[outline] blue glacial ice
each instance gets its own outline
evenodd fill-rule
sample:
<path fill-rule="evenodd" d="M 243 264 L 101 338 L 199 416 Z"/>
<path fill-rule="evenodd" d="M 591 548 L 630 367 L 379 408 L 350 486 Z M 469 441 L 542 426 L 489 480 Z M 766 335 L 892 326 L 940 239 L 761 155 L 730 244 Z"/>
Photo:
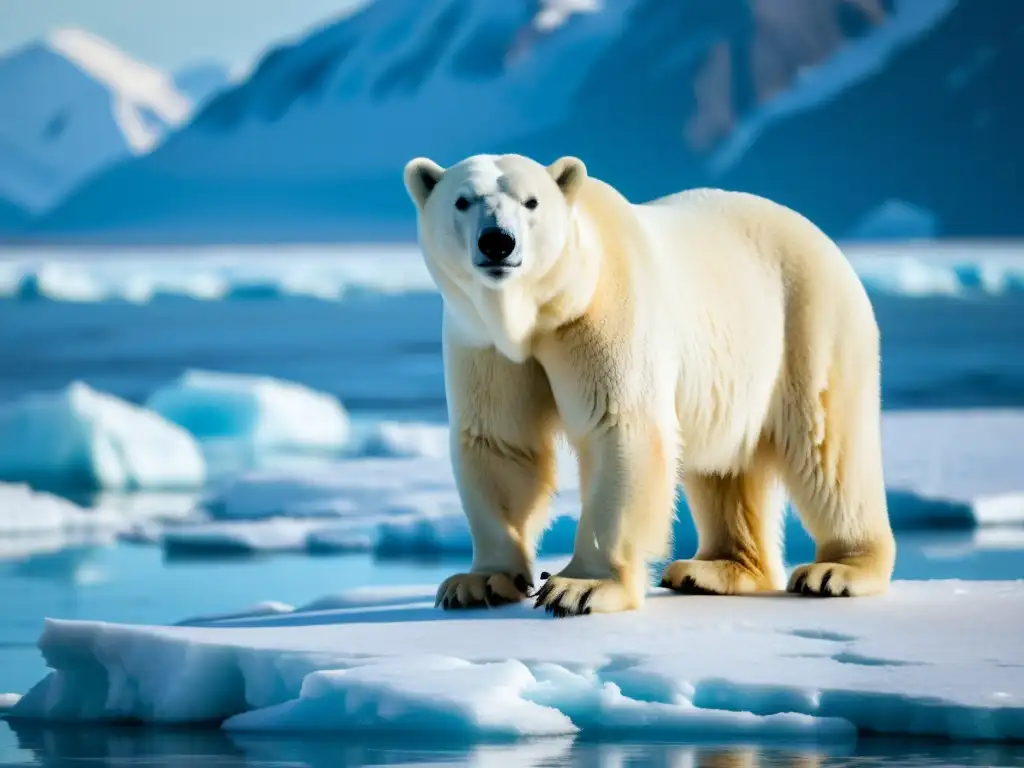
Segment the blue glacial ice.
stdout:
<path fill-rule="evenodd" d="M 165 490 L 201 487 L 206 479 L 204 459 L 194 438 L 187 431 L 152 412 L 109 394 L 99 392 L 79 381 L 57 391 L 33 393 L 0 405 L 0 480 L 29 483 L 39 488 L 85 490 L 104 489 L 127 490 Z"/>
<path fill-rule="evenodd" d="M 177 379 L 157 389 L 146 401 L 146 407 L 168 420 L 181 426 L 201 441 L 224 440 L 240 443 L 251 451 L 316 452 L 340 452 L 349 442 L 350 422 L 344 407 L 331 395 L 313 390 L 301 384 L 263 376 L 196 370 L 188 370 Z"/>

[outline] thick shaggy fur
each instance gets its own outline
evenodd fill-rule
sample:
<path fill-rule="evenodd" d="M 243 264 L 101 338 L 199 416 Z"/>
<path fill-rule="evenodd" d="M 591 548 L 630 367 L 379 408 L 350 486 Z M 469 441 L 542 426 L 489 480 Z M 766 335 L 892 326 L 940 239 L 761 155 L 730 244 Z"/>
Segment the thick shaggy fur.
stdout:
<path fill-rule="evenodd" d="M 660 584 L 683 593 L 744 594 L 786 588 L 781 549 L 782 489 L 787 490 L 816 545 L 816 562 L 794 569 L 787 590 L 821 597 L 875 595 L 887 591 L 896 551 L 886 508 L 881 454 L 879 336 L 873 310 L 860 281 L 836 245 L 802 215 L 757 196 L 714 190 L 688 191 L 644 204 L 631 204 L 609 185 L 587 175 L 583 162 L 568 156 L 547 167 L 522 156 L 473 156 L 446 170 L 421 157 L 406 166 L 405 182 L 419 213 L 421 247 L 444 300 L 443 347 L 455 474 L 474 542 L 472 570 L 450 577 L 438 589 L 438 602 L 448 608 L 501 604 L 530 596 L 534 556 L 555 481 L 554 437 L 564 432 L 578 454 L 583 506 L 572 560 L 535 593 L 536 604 L 558 615 L 620 611 L 641 607 L 648 587 L 648 564 L 668 556 L 676 488 L 682 485 L 700 537 L 694 558 L 669 564 Z M 496 278 L 479 269 L 478 233 L 496 224 L 515 236 L 519 266 Z"/>

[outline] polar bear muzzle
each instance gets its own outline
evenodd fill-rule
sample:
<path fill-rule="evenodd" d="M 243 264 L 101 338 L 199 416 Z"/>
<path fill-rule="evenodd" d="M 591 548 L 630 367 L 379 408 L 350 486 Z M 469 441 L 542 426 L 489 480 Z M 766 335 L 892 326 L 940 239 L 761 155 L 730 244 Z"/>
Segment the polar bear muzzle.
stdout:
<path fill-rule="evenodd" d="M 521 265 L 522 259 L 517 250 L 517 243 L 513 234 L 505 228 L 494 226 L 483 228 L 477 239 L 477 253 L 474 258 L 474 265 L 493 277 L 502 277 Z"/>

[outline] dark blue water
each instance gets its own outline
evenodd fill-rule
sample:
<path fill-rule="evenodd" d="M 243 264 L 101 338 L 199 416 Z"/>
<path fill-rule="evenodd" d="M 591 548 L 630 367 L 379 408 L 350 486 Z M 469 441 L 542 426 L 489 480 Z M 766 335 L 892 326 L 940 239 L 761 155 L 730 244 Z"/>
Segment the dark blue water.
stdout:
<path fill-rule="evenodd" d="M 338 302 L 298 298 L 259 299 L 209 302 L 167 297 L 142 306 L 120 302 L 85 304 L 44 301 L 0 301 L 0 403 L 29 391 L 57 389 L 76 379 L 137 403 L 153 391 L 189 367 L 283 377 L 337 395 L 351 412 L 387 413 L 393 418 L 412 418 L 425 414 L 444 419 L 444 391 L 440 349 L 440 299 L 434 294 L 385 295 L 359 294 Z M 984 299 L 872 297 L 882 334 L 884 408 L 1024 406 L 1024 293 Z"/>

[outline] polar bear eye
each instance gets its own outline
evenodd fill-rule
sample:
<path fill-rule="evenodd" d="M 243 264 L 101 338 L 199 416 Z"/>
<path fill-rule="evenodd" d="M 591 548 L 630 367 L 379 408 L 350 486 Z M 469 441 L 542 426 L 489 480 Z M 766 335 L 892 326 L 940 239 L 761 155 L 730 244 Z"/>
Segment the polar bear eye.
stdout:
<path fill-rule="evenodd" d="M 526 200 L 524 204 L 527 209 L 531 210 L 536 209 L 538 205 L 538 201 L 536 197 L 531 197 Z"/>
<path fill-rule="evenodd" d="M 455 204 L 456 208 L 460 211 L 465 211 L 469 208 L 470 204 L 469 200 L 465 196 L 461 196 L 457 198 Z"/>

